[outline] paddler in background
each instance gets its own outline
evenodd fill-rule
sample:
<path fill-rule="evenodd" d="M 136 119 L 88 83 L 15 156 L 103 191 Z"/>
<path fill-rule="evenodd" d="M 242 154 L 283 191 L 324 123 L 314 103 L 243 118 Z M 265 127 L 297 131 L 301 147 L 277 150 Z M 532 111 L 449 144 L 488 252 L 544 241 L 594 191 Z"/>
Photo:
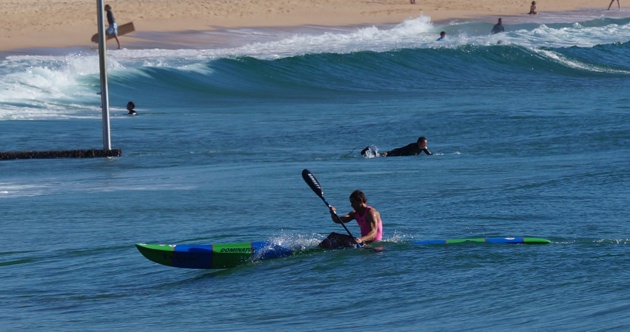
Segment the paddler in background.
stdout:
<path fill-rule="evenodd" d="M 418 138 L 417 143 L 411 143 L 403 147 L 394 149 L 390 151 L 384 153 L 381 155 L 387 157 L 400 156 L 404 156 L 419 155 L 422 151 L 427 155 L 433 155 L 427 148 L 428 140 L 422 136 Z"/>
<path fill-rule="evenodd" d="M 342 216 L 336 216 L 336 210 L 334 206 L 330 206 L 329 210 L 333 221 L 337 223 L 341 222 L 346 223 L 352 220 L 356 220 L 360 228 L 361 234 L 360 238 L 354 238 L 346 234 L 332 233 L 324 240 L 318 246 L 324 248 L 356 247 L 357 244 L 361 245 L 370 243 L 374 241 L 381 241 L 383 229 L 380 213 L 372 207 L 367 205 L 367 199 L 364 193 L 359 190 L 354 190 L 350 196 L 349 200 L 353 210 L 347 214 Z"/>
<path fill-rule="evenodd" d="M 428 141 L 425 136 L 420 136 L 416 143 L 411 143 L 403 147 L 397 148 L 379 155 L 383 157 L 408 156 L 419 155 L 422 151 L 427 155 L 432 155 L 431 151 L 428 150 Z M 378 156 L 376 148 L 369 146 L 361 150 L 361 154 L 367 157 Z"/>

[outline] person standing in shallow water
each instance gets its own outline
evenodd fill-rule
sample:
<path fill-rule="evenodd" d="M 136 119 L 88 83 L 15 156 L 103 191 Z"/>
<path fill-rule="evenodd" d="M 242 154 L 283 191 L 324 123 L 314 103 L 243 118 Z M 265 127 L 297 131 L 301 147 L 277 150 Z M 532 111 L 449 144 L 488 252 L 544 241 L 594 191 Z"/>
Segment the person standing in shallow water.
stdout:
<path fill-rule="evenodd" d="M 130 100 L 127 104 L 126 108 L 128 111 L 127 115 L 135 115 L 138 113 L 135 110 L 135 104 L 131 101 Z"/>
<path fill-rule="evenodd" d="M 609 11 L 611 7 L 615 0 L 611 0 L 610 4 L 609 5 L 608 9 Z M 620 10 L 620 4 L 619 0 L 617 0 L 618 7 Z"/>
<path fill-rule="evenodd" d="M 106 4 L 104 8 L 107 13 L 108 29 L 107 27 L 106 34 L 109 35 L 113 35 L 117 43 L 118 47 L 118 49 L 122 49 L 118 38 L 118 33 L 117 24 L 114 17 L 113 13 L 109 4 Z"/>
<path fill-rule="evenodd" d="M 319 245 L 319 247 L 328 249 L 348 247 L 354 247 L 358 244 L 361 245 L 382 240 L 383 227 L 380 213 L 372 207 L 367 205 L 367 199 L 362 191 L 356 190 L 349 197 L 350 203 L 353 209 L 352 211 L 342 216 L 337 216 L 335 207 L 330 206 L 329 210 L 331 215 L 331 219 L 336 223 L 346 223 L 352 220 L 356 220 L 361 232 L 361 237 L 354 238 L 346 234 L 332 233 L 324 240 Z"/>
<path fill-rule="evenodd" d="M 497 33 L 504 32 L 505 31 L 503 26 L 502 23 L 502 18 L 499 18 L 497 24 L 494 25 L 491 31 L 491 34 L 495 34 Z"/>

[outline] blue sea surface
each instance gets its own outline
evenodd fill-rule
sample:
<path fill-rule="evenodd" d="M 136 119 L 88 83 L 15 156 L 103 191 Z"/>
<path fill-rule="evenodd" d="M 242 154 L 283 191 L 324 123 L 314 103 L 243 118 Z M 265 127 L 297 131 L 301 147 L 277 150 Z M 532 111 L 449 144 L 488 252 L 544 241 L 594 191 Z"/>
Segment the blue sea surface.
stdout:
<path fill-rule="evenodd" d="M 630 329 L 630 17 L 630 10 L 609 15 L 604 11 L 505 19 L 506 33 L 488 35 L 493 23 L 481 20 L 436 23 L 423 16 L 394 25 L 335 28 L 305 27 L 298 29 L 238 29 L 188 34 L 177 43 L 124 45 L 124 50 L 108 50 L 108 80 L 112 147 L 123 151 L 119 158 L 0 160 L 0 319 L 3 330 L 80 331 L 112 330 L 263 331 L 377 330 L 400 331 L 509 330 L 624 331 Z M 103 148 L 103 138 L 97 50 L 93 47 L 67 49 L 23 50 L 0 53 L 0 151 L 40 151 Z M 339 250 L 274 259 L 223 270 L 196 270 L 167 267 L 148 261 L 136 250 L 135 243 L 208 244 L 261 241 L 310 247 L 343 227 L 331 221 L 326 207 L 301 179 L 302 169 L 313 171 L 323 186 L 326 199 L 341 212 L 350 211 L 349 193 L 361 188 L 384 219 L 383 251 Z M 427 246 L 409 244 L 416 240 L 516 236 L 542 237 L 553 241 L 547 245 L 470 244 Z M 383 152 L 413 142 L 420 136 L 427 136 L 432 156 L 364 158 L 358 151 L 371 144 Z M 132 99 L 139 115 L 127 116 L 125 106 Z M 442 30 L 447 32 L 446 41 L 435 41 Z M 213 37 L 227 42 L 212 44 Z"/>

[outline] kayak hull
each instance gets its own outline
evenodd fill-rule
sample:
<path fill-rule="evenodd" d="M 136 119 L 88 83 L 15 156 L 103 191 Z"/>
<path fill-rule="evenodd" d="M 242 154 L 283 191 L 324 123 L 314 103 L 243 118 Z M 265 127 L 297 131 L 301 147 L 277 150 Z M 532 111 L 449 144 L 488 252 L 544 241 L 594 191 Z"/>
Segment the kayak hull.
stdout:
<path fill-rule="evenodd" d="M 203 269 L 218 269 L 234 267 L 239 265 L 257 260 L 269 259 L 289 256 L 293 254 L 293 250 L 288 248 L 262 241 L 260 242 L 250 242 L 212 245 L 196 244 L 166 245 L 168 244 L 136 244 L 137 249 L 141 252 L 144 257 L 152 261 L 163 265 L 182 268 Z"/>
<path fill-rule="evenodd" d="M 144 257 L 156 263 L 172 267 L 198 269 L 225 269 L 257 261 L 290 256 L 306 250 L 301 249 L 297 250 L 264 241 L 257 242 L 247 242 L 227 244 L 149 244 L 137 243 L 136 247 Z M 473 238 L 417 241 L 409 243 L 416 245 L 441 245 L 471 243 L 493 243 L 516 244 L 549 244 L 549 240 L 541 238 L 516 237 L 518 238 Z"/>

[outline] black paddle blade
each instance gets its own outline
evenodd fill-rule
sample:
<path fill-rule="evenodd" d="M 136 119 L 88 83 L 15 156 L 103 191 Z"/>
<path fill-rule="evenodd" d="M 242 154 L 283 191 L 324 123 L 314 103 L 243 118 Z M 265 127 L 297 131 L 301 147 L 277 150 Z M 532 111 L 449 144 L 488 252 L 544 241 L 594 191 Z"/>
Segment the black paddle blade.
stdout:
<path fill-rule="evenodd" d="M 305 169 L 302 172 L 302 176 L 304 180 L 309 186 L 319 197 L 323 199 L 323 190 L 317 179 L 315 177 L 309 170 Z"/>

